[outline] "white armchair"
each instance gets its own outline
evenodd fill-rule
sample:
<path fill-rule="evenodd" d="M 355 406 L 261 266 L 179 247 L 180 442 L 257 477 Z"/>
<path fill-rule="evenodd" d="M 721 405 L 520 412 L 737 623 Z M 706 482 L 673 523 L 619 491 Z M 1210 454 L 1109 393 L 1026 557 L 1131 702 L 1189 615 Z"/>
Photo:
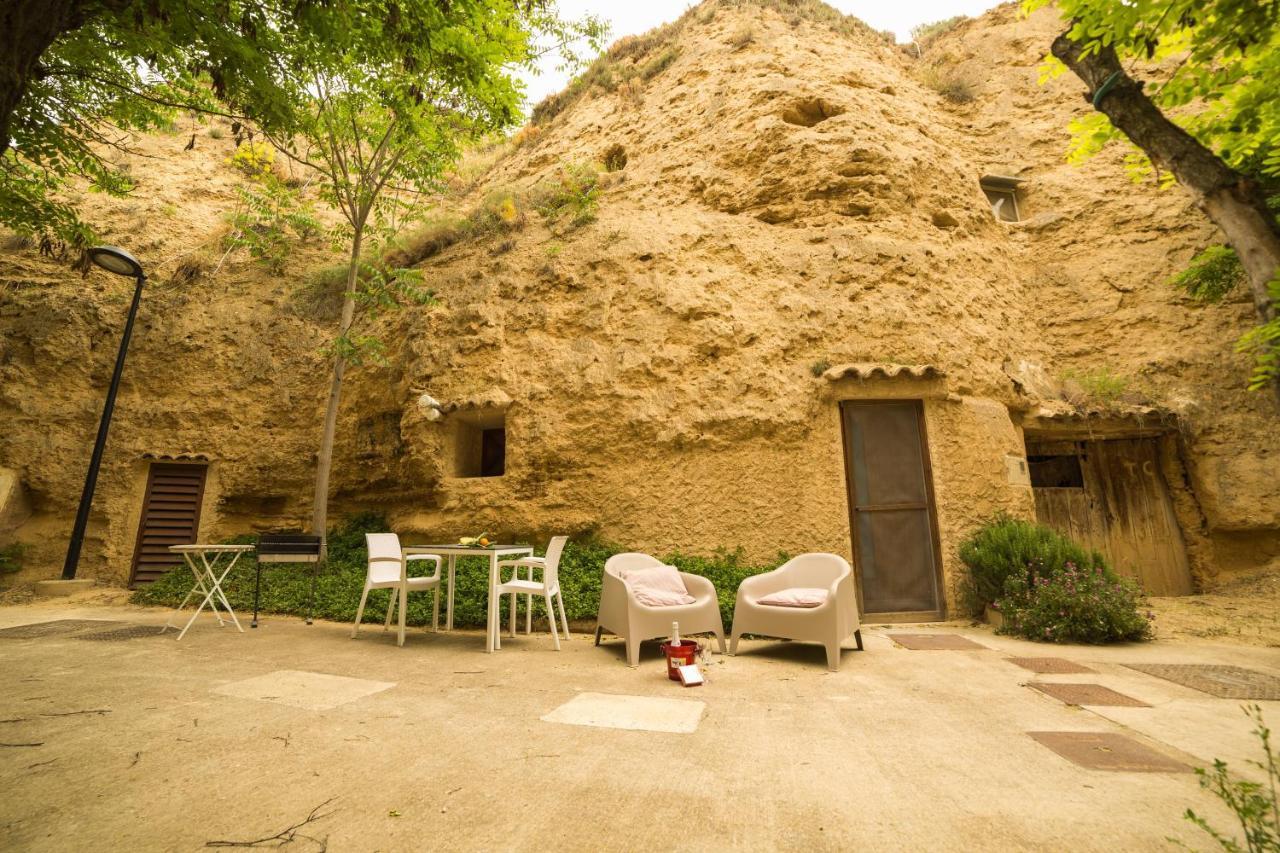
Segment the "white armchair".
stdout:
<path fill-rule="evenodd" d="M 638 666 L 641 641 L 669 636 L 672 622 L 678 622 L 682 636 L 711 632 L 717 638 L 720 652 L 725 653 L 724 631 L 715 589 L 712 583 L 701 576 L 680 572 L 687 593 L 695 599 L 693 603 L 663 606 L 647 605 L 637 600 L 625 578 L 626 571 L 664 565 L 651 555 L 639 553 L 622 553 L 609 558 L 604 567 L 595 644 L 599 646 L 602 632 L 607 631 L 625 640 L 628 666 Z"/>
<path fill-rule="evenodd" d="M 730 654 L 736 654 L 739 638 L 746 633 L 778 638 L 820 643 L 825 647 L 829 670 L 838 672 L 842 642 L 852 634 L 858 650 L 863 650 L 852 569 L 846 560 L 834 554 L 809 553 L 797 556 L 775 570 L 746 578 L 738 588 L 732 627 Z M 818 606 L 781 606 L 765 603 L 761 600 L 785 593 L 809 593 L 816 590 L 826 591 Z"/>

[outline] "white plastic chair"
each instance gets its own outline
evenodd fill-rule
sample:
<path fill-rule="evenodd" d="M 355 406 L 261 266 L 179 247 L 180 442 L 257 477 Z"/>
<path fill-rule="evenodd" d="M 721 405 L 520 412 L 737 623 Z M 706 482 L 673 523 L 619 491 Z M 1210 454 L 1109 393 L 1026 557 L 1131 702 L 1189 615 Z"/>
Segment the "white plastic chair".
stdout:
<path fill-rule="evenodd" d="M 393 533 L 366 533 L 368 556 L 367 576 L 352 631 L 352 639 L 356 638 L 369 592 L 373 589 L 387 588 L 399 590 L 398 595 L 393 593 L 389 602 L 384 627 L 387 631 L 398 604 L 399 613 L 397 646 L 404 644 L 407 595 L 409 591 L 433 591 L 433 608 L 432 629 L 438 631 L 441 576 L 441 557 L 434 555 L 404 555 L 397 535 Z M 434 573 L 428 576 L 408 577 L 408 562 L 434 561 Z"/>
<path fill-rule="evenodd" d="M 527 557 L 498 563 L 500 579 L 503 568 L 512 568 L 512 578 L 497 588 L 497 599 L 500 603 L 504 594 L 509 595 L 510 636 L 516 637 L 517 596 L 524 593 L 526 600 L 526 633 L 531 633 L 532 596 L 536 594 L 542 595 L 546 603 L 546 610 L 555 649 L 560 650 L 553 599 L 558 602 L 561 622 L 566 639 L 569 639 L 569 628 L 558 577 L 558 567 L 568 536 L 556 536 L 551 539 L 544 557 Z M 494 648 L 500 650 L 501 620 L 496 619 L 495 626 Z M 528 569 L 528 578 L 522 580 L 519 576 L 521 568 Z M 535 574 L 540 571 L 542 575 L 542 582 L 534 580 Z"/>

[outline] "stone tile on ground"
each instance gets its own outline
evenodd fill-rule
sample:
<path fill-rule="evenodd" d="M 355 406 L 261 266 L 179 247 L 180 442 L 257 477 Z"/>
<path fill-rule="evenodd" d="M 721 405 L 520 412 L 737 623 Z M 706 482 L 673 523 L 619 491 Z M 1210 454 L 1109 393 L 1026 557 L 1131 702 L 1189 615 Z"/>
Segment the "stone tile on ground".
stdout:
<path fill-rule="evenodd" d="M 911 650 L 988 650 L 987 646 L 981 645 L 957 634 L 915 634 L 893 633 L 888 636 L 895 642 L 904 648 Z"/>
<path fill-rule="evenodd" d="M 149 625 L 129 625 L 124 627 L 106 631 L 93 631 L 77 634 L 72 638 L 79 640 L 116 642 L 135 639 L 158 638 L 164 636 L 165 632 L 162 628 Z"/>
<path fill-rule="evenodd" d="M 1093 669 L 1063 658 L 1051 657 L 1011 657 L 1005 659 L 1009 662 L 1038 674 L 1091 674 L 1096 673 Z"/>
<path fill-rule="evenodd" d="M 1124 665 L 1129 668 L 1222 698 L 1264 700 L 1280 700 L 1280 678 L 1253 670 L 1230 665 L 1196 664 L 1156 664 L 1137 663 Z"/>
<path fill-rule="evenodd" d="M 1190 766 L 1166 756 L 1124 735 L 1104 732 L 1027 732 L 1030 737 L 1071 762 L 1087 769 L 1130 772 L 1191 772 Z"/>
<path fill-rule="evenodd" d="M 1070 705 L 1088 706 L 1152 707 L 1147 703 L 1130 697 L 1099 684 L 1081 683 L 1033 682 L 1027 682 L 1027 686 Z"/>
<path fill-rule="evenodd" d="M 309 710 L 327 710 L 397 686 L 394 682 L 384 682 L 296 670 L 278 670 L 264 675 L 230 683 L 215 688 L 212 692 L 226 696 L 266 701 Z"/>
<path fill-rule="evenodd" d="M 71 633 L 91 628 L 105 628 L 123 625 L 124 623 L 112 620 L 78 619 L 60 619 L 56 620 L 19 625 L 0 630 L 0 638 L 15 639 L 36 639 L 44 637 Z"/>
<path fill-rule="evenodd" d="M 696 731 L 706 704 L 695 700 L 613 694 L 587 693 L 579 694 L 542 717 L 544 722 L 633 730 L 687 734 Z"/>

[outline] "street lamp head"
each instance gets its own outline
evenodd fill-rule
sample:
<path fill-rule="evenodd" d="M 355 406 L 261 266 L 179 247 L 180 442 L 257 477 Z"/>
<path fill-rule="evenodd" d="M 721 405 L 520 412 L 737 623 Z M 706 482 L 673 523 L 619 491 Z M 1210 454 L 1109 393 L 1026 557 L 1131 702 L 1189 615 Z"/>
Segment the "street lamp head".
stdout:
<path fill-rule="evenodd" d="M 127 252 L 117 247 L 110 246 L 88 248 L 87 253 L 91 261 L 96 265 L 112 273 L 138 278 L 144 277 L 143 270 L 140 262 Z"/>

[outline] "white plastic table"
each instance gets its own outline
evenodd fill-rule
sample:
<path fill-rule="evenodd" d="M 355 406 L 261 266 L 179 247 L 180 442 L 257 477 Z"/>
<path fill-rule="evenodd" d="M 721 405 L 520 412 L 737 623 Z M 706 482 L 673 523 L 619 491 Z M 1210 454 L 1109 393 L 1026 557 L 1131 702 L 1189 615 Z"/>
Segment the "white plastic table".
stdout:
<path fill-rule="evenodd" d="M 502 557 L 518 557 L 532 555 L 533 549 L 528 546 L 502 545 L 475 546 L 451 545 L 435 545 L 409 546 L 402 549 L 405 554 L 427 554 L 448 558 L 448 582 L 446 630 L 453 630 L 454 595 L 456 562 L 458 556 L 488 556 L 490 565 L 488 591 L 486 645 L 486 653 L 494 652 L 494 638 L 499 616 L 496 589 L 498 585 L 498 563 Z"/>
<path fill-rule="evenodd" d="M 170 552 L 181 554 L 195 577 L 195 584 L 174 613 L 170 615 L 162 632 L 179 626 L 172 624 L 173 617 L 182 612 L 192 596 L 199 592 L 205 596 L 176 638 L 180 641 L 203 608 L 208 604 L 221 626 L 225 624 L 218 610 L 218 602 L 223 606 L 238 630 L 244 633 L 221 587 L 222 582 L 238 560 L 241 555 L 254 550 L 254 545 L 189 544 L 170 546 Z M 231 558 L 219 571 L 218 560 L 227 556 Z"/>

